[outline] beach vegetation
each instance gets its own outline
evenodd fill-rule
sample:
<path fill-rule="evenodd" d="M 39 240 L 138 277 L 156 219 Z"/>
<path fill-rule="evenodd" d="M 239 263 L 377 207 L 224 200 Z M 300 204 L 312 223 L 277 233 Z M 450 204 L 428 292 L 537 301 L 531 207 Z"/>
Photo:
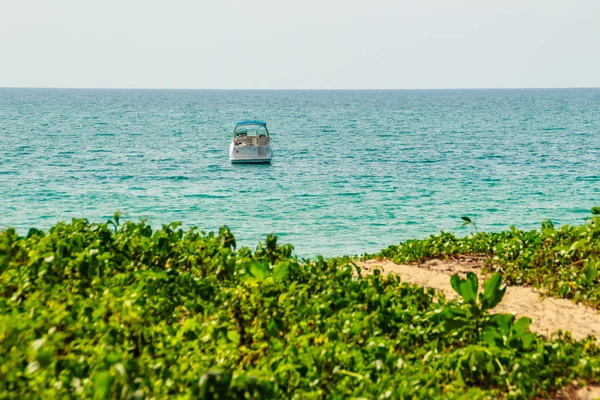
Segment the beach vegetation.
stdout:
<path fill-rule="evenodd" d="M 600 277 L 598 273 L 600 266 L 600 207 L 591 208 L 592 216 L 580 225 L 564 225 L 558 228 L 549 220 L 544 220 L 539 230 L 521 230 L 514 227 L 502 232 L 480 232 L 462 237 L 446 232 L 442 232 L 425 239 L 408 240 L 397 245 L 390 246 L 377 254 L 363 255 L 363 259 L 386 258 L 398 263 L 420 262 L 435 258 L 450 258 L 460 256 L 472 256 L 483 261 L 484 270 L 491 272 L 500 272 L 507 283 L 513 285 L 525 285 L 538 288 L 543 294 L 580 301 L 600 309 Z"/>
<path fill-rule="evenodd" d="M 384 251 L 384 255 L 403 261 L 464 253 L 493 254 L 491 268 L 504 260 L 512 261 L 480 285 L 474 275 L 450 278 L 459 299 L 450 301 L 430 289 L 402 282 L 401 276 L 381 274 L 379 270 L 366 274 L 348 258 L 302 260 L 294 256 L 291 244 L 280 245 L 272 234 L 255 249 L 237 247 L 235 237 L 227 227 L 207 233 L 172 222 L 154 230 L 146 221 L 123 221 L 117 216 L 106 223 L 92 223 L 82 218 L 56 225 L 47 232 L 32 229 L 23 237 L 11 228 L 0 233 L 0 399 L 35 398 L 129 398 L 136 399 L 181 398 L 220 399 L 289 398 L 295 399 L 350 398 L 398 399 L 403 398 L 548 398 L 575 381 L 581 384 L 598 382 L 600 371 L 600 350 L 592 337 L 577 342 L 566 331 L 549 338 L 531 332 L 528 317 L 490 313 L 504 297 L 506 276 L 514 282 L 517 268 L 525 268 L 526 259 L 548 269 L 548 264 L 581 268 L 581 273 L 569 279 L 592 300 L 596 281 L 597 219 L 585 225 L 535 233 L 513 230 L 495 235 L 482 233 L 462 239 L 444 233 L 424 241 L 411 241 Z M 572 236 L 584 241 L 573 247 Z"/>

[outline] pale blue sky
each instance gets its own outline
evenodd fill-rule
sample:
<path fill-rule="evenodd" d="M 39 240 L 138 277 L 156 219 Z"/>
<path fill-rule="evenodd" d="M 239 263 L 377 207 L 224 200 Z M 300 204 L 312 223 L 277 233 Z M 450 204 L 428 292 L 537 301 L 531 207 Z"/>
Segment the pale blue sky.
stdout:
<path fill-rule="evenodd" d="M 333 89 L 374 88 L 391 89 L 416 88 L 600 87 L 600 0 L 371 0 L 367 1 L 315 0 L 290 1 L 278 0 L 160 0 L 0 0 L 0 87 L 195 88 L 242 88 Z"/>

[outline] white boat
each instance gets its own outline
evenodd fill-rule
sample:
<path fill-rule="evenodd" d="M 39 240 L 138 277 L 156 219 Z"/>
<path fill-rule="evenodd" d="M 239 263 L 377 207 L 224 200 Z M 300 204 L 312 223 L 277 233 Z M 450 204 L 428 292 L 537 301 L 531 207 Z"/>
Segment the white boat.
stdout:
<path fill-rule="evenodd" d="M 247 120 L 236 123 L 233 133 L 233 135 L 229 150 L 229 156 L 232 163 L 271 163 L 272 155 L 271 139 L 265 122 L 254 120 Z"/>

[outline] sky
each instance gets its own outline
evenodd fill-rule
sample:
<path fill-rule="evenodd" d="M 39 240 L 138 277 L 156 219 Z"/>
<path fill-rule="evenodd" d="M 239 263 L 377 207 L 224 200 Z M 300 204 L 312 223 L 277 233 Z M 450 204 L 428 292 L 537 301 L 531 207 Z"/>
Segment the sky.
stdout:
<path fill-rule="evenodd" d="M 0 0 L 0 87 L 123 88 L 256 89 L 397 89 L 563 87 L 600 87 L 600 0 L 243 0 Z"/>

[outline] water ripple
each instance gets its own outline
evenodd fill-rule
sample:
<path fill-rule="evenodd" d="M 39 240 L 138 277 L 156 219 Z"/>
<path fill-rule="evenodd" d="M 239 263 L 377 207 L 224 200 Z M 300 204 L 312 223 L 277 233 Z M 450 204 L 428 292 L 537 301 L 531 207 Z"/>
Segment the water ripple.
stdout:
<path fill-rule="evenodd" d="M 300 256 L 350 254 L 374 251 L 408 238 L 423 237 L 443 230 L 466 234 L 470 229 L 461 227 L 460 215 L 472 215 L 480 229 L 504 229 L 511 225 L 530 230 L 548 217 L 558 224 L 582 222 L 592 206 L 600 205 L 600 175 L 596 174 L 600 152 L 600 122 L 596 104 L 600 104 L 600 89 L 556 90 L 385 91 L 121 91 L 0 89 L 0 203 L 0 227 L 14 226 L 23 234 L 32 226 L 46 229 L 58 221 L 80 216 L 101 222 L 118 209 L 130 219 L 148 218 L 154 226 L 177 219 L 210 231 L 226 223 L 235 232 L 239 244 L 253 246 L 270 231 L 293 243 Z M 227 150 L 234 121 L 243 119 L 265 119 L 274 135 L 274 160 L 272 165 L 230 165 Z"/>

